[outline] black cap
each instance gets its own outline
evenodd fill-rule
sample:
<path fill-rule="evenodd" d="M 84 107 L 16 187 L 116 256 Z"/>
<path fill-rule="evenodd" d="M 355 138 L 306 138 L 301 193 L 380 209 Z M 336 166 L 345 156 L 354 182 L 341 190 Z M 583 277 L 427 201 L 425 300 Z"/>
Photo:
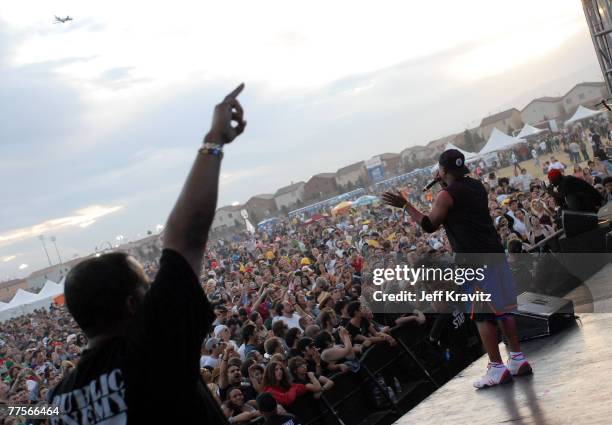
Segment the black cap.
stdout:
<path fill-rule="evenodd" d="M 263 413 L 271 413 L 275 411 L 277 407 L 277 403 L 276 400 L 270 392 L 266 392 L 259 394 L 256 398 L 257 405 L 259 411 Z"/>
<path fill-rule="evenodd" d="M 456 171 L 463 175 L 469 173 L 469 169 L 465 166 L 465 157 L 459 150 L 455 149 L 450 149 L 445 151 L 440 155 L 439 160 L 439 165 L 443 167 L 446 170 L 451 172 Z"/>

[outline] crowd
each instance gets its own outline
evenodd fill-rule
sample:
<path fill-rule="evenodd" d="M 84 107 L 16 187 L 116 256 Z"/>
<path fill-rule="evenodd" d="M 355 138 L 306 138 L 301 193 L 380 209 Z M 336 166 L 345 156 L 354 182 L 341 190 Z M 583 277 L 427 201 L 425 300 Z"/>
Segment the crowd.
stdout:
<path fill-rule="evenodd" d="M 45 400 L 46 392 L 54 386 L 76 366 L 82 349 L 87 345 L 87 340 L 65 308 L 52 306 L 47 310 L 38 310 L 28 315 L 12 319 L 0 325 L 0 400 L 10 405 L 19 404 L 36 404 Z"/>
<path fill-rule="evenodd" d="M 201 276 L 201 286 L 217 315 L 210 334 L 202 344 L 201 376 L 230 422 L 249 422 L 258 418 L 266 418 L 278 403 L 281 413 L 306 394 L 319 397 L 334 386 L 332 375 L 338 372 L 359 371 L 361 354 L 374 344 L 396 345 L 388 326 L 417 326 L 425 322 L 425 315 L 435 311 L 434 307 L 423 304 L 382 324 L 362 296 L 371 286 L 371 269 L 403 261 L 414 265 L 424 255 L 450 256 L 450 247 L 443 229 L 427 234 L 398 210 L 377 203 L 306 225 L 296 219 L 282 219 L 264 232 L 236 234 L 228 240 L 209 240 Z M 88 343 L 64 307 L 53 307 L 0 324 L 0 401 L 12 404 L 35 404 L 45 400 L 46 393 L 77 364 L 81 350 Z M 547 187 L 545 178 L 533 176 L 518 163 L 511 178 L 501 178 L 481 164 L 475 164 L 472 175 L 483 180 L 489 194 L 489 209 L 504 246 L 511 253 L 529 251 L 560 228 L 559 213 L 563 203 Z M 582 148 L 587 132 L 581 129 L 536 145 L 528 153 L 546 173 L 553 169 L 583 180 L 601 192 L 602 202 L 612 199 L 612 172 L 601 154 L 608 142 L 595 131 L 593 150 L 601 156 L 592 158 Z M 418 176 L 395 187 L 423 211 L 430 208 L 434 195 L 420 190 L 426 178 Z M 575 165 L 564 164 L 554 156 L 566 146 Z M 147 275 L 154 276 L 158 266 L 149 262 L 146 266 Z M 580 160 L 589 162 L 584 168 L 579 165 Z"/>

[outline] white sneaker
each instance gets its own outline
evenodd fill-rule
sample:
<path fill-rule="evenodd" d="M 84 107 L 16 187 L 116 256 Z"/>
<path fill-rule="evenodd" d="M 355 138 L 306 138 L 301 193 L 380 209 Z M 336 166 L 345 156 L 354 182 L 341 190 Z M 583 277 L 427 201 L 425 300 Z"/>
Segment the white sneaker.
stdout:
<path fill-rule="evenodd" d="M 512 375 L 509 370 L 505 365 L 501 364 L 494 366 L 489 362 L 487 373 L 473 384 L 476 388 L 480 389 L 490 387 L 501 384 L 507 383 L 512 381 Z"/>
<path fill-rule="evenodd" d="M 507 362 L 507 367 L 513 376 L 517 376 L 528 375 L 533 373 L 532 368 L 527 360 L 523 355 L 523 358 L 519 360 L 516 360 L 510 357 Z"/>

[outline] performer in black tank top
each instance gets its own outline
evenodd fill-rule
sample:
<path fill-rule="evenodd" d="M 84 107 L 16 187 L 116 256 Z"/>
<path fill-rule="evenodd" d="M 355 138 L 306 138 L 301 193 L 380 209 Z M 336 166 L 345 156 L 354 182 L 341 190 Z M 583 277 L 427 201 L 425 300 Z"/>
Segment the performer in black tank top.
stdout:
<path fill-rule="evenodd" d="M 468 254 L 477 254 L 481 258 L 480 265 L 486 264 L 485 277 L 477 291 L 490 294 L 494 301 L 491 306 L 492 314 L 479 314 L 475 317 L 483 344 L 489 356 L 489 367 L 484 377 L 474 383 L 478 389 L 508 382 L 515 376 L 531 373 L 531 368 L 520 349 L 514 317 L 505 313 L 516 307 L 516 294 L 510 270 L 503 255 L 504 251 L 500 238 L 494 226 L 488 207 L 487 193 L 483 184 L 479 181 L 466 176 L 470 172 L 465 165 L 465 156 L 454 148 L 441 153 L 436 179 L 444 187 L 438 194 L 430 212 L 425 214 L 418 210 L 399 193 L 386 192 L 382 196 L 387 204 L 404 209 L 428 233 L 436 231 L 440 226 L 444 227 L 451 246 L 456 256 L 456 260 L 476 257 Z M 511 351 L 506 367 L 502 361 L 498 345 L 498 331 L 496 320 L 498 320 L 507 339 Z"/>
<path fill-rule="evenodd" d="M 448 184 L 444 189 L 452 198 L 452 207 L 448 210 L 443 225 L 454 253 L 503 253 L 504 251 L 499 235 L 494 226 L 488 207 L 488 200 L 486 190 L 483 184 L 479 181 L 466 176 L 460 176 Z"/>

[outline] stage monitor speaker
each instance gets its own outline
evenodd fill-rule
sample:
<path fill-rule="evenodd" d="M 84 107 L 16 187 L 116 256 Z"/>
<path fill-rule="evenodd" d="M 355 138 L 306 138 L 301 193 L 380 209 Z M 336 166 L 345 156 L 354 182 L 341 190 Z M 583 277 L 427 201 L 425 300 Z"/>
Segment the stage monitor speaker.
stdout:
<path fill-rule="evenodd" d="M 513 313 L 516 320 L 520 341 L 551 335 L 575 323 L 574 306 L 571 300 L 529 292 L 524 292 L 517 297 L 518 305 L 517 311 Z"/>
<path fill-rule="evenodd" d="M 562 219 L 563 227 L 568 238 L 570 238 L 597 228 L 598 226 L 598 215 L 594 213 L 581 212 L 564 210 L 562 213 Z"/>

